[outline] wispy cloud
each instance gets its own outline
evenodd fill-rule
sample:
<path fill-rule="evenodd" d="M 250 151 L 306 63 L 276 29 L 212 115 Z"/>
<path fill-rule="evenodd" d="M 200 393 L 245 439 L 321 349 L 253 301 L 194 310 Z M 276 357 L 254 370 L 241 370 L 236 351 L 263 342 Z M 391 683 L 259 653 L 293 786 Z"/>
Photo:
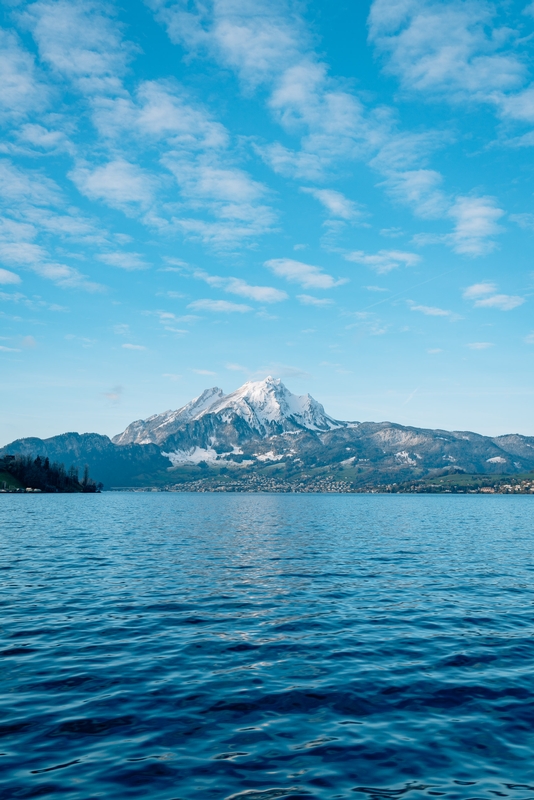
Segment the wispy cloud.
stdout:
<path fill-rule="evenodd" d="M 454 219 L 455 231 L 439 239 L 460 254 L 481 255 L 492 249 L 494 235 L 501 232 L 495 221 L 503 214 L 485 198 L 478 199 L 478 216 L 475 223 L 475 198 L 453 197 L 443 189 L 443 176 L 426 164 L 431 153 L 443 144 L 447 136 L 436 131 L 400 132 L 392 114 L 363 103 L 361 97 L 341 86 L 330 77 L 328 64 L 317 54 L 304 20 L 284 3 L 257 2 L 235 5 L 222 0 L 187 7 L 180 3 L 167 4 L 166 0 L 149 0 L 156 16 L 166 27 L 171 40 L 184 46 L 190 54 L 209 53 L 219 64 L 235 71 L 248 93 L 262 87 L 269 112 L 289 136 L 298 137 L 299 145 L 295 150 L 280 142 L 258 143 L 255 149 L 276 173 L 301 180 L 322 182 L 340 166 L 364 159 L 381 177 L 380 185 L 397 202 L 409 207 L 417 216 L 427 219 Z M 456 79 L 481 83 L 487 94 L 515 84 L 523 68 L 518 60 L 494 54 L 509 33 L 503 28 L 498 42 L 488 39 L 484 25 L 492 18 L 488 11 L 481 13 L 475 0 L 460 6 L 415 0 L 392 4 L 385 0 L 374 0 L 370 17 L 370 38 L 383 53 L 389 53 L 389 69 L 419 87 L 429 83 L 450 88 Z M 306 187 L 329 211 L 331 223 L 355 220 L 356 209 L 340 192 L 320 187 Z M 415 71 L 408 66 L 413 59 L 417 64 Z M 479 46 L 491 52 L 478 53 Z M 489 82 L 484 76 L 489 69 Z"/>
<path fill-rule="evenodd" d="M 129 343 L 126 343 L 122 345 L 123 350 L 124 349 L 136 351 L 146 351 L 147 349 L 146 347 L 141 345 Z"/>
<path fill-rule="evenodd" d="M 187 307 L 194 310 L 203 311 L 207 311 L 217 313 L 246 313 L 253 310 L 250 306 L 243 304 L 238 304 L 224 300 L 202 299 L 191 302 Z"/>
<path fill-rule="evenodd" d="M 408 267 L 415 266 L 421 262 L 421 257 L 416 253 L 394 250 L 381 250 L 374 254 L 367 254 L 363 251 L 354 251 L 345 255 L 346 260 L 369 266 L 379 274 L 384 274 L 403 265 Z"/>
<path fill-rule="evenodd" d="M 514 309 L 526 302 L 524 298 L 519 296 L 513 296 L 501 294 L 491 296 L 480 299 L 475 302 L 475 307 L 496 308 L 503 311 L 509 311 Z"/>
<path fill-rule="evenodd" d="M 410 93 L 418 92 L 433 96 L 444 97 L 453 102 L 471 100 L 476 102 L 495 103 L 503 92 L 517 89 L 522 83 L 525 73 L 524 63 L 512 51 L 505 52 L 513 31 L 491 25 L 497 9 L 489 4 L 475 1 L 442 3 L 435 0 L 410 0 L 394 3 L 384 0 L 374 0 L 369 17 L 371 40 L 384 57 L 386 71 L 398 77 L 404 90 Z"/>
<path fill-rule="evenodd" d="M 323 307 L 328 306 L 334 304 L 334 300 L 327 298 L 319 298 L 305 294 L 301 294 L 296 296 L 301 304 L 306 305 L 318 307 Z"/>
<path fill-rule="evenodd" d="M 16 34 L 12 31 L 2 30 L 0 34 L 0 118 L 18 120 L 23 119 L 29 112 L 41 110 L 45 107 L 50 97 L 49 87 L 41 79 L 35 65 L 34 58 L 23 46 Z"/>
<path fill-rule="evenodd" d="M 105 398 L 114 404 L 118 404 L 121 401 L 123 392 L 123 387 L 120 385 L 116 385 L 111 389 L 107 392 L 103 393 Z"/>
<path fill-rule="evenodd" d="M 469 343 L 465 346 L 473 350 L 483 350 L 488 349 L 494 346 L 494 344 L 490 342 L 471 342 L 473 343 Z"/>
<path fill-rule="evenodd" d="M 497 284 L 490 282 L 481 282 L 470 286 L 465 289 L 462 295 L 464 299 L 476 299 L 487 295 L 496 293 L 497 289 Z"/>
<path fill-rule="evenodd" d="M 330 275 L 326 273 L 319 267 L 290 259 L 283 258 L 281 259 L 272 259 L 265 262 L 265 266 L 275 274 L 286 279 L 290 282 L 299 284 L 304 288 L 329 289 L 347 282 L 345 278 L 336 280 Z"/>
<path fill-rule="evenodd" d="M 515 295 L 497 294 L 497 284 L 490 282 L 482 282 L 466 288 L 463 293 L 464 299 L 473 301 L 475 307 L 484 308 L 495 308 L 504 311 L 509 311 L 521 305 L 525 302 L 525 298 Z"/>
<path fill-rule="evenodd" d="M 0 284 L 19 284 L 21 281 L 20 277 L 17 274 L 2 268 L 0 268 Z"/>
<path fill-rule="evenodd" d="M 264 303 L 273 303 L 282 301 L 288 298 L 287 293 L 274 287 L 251 285 L 241 279 L 233 277 L 224 277 L 211 275 L 202 270 L 194 270 L 192 274 L 196 278 L 205 281 L 208 285 L 220 288 L 226 292 Z"/>
<path fill-rule="evenodd" d="M 122 88 L 118 77 L 124 74 L 129 59 L 135 49 L 133 44 L 122 38 L 122 27 L 110 14 L 110 8 L 97 0 L 86 0 L 82 2 L 71 2 L 67 0 L 39 0 L 27 6 L 21 17 L 22 22 L 30 29 L 39 49 L 40 57 L 57 74 L 71 81 L 78 90 L 84 93 L 116 92 Z"/>
<path fill-rule="evenodd" d="M 449 310 L 443 309 L 439 307 L 429 306 L 417 304 L 410 300 L 407 301 L 411 311 L 419 312 L 427 316 L 440 317 L 445 317 L 452 321 L 456 321 L 462 318 L 461 316 Z"/>
<path fill-rule="evenodd" d="M 503 230 L 497 221 L 504 215 L 504 211 L 497 207 L 495 199 L 490 197 L 458 197 L 449 212 L 449 216 L 455 220 L 455 229 L 450 238 L 454 249 L 458 253 L 473 256 L 483 255 L 491 251 L 494 247 L 493 237 Z"/>
<path fill-rule="evenodd" d="M 93 200 L 102 201 L 113 208 L 117 208 L 129 215 L 148 209 L 154 197 L 155 179 L 136 164 L 130 163 L 121 157 L 95 168 L 80 164 L 68 174 L 81 193 Z"/>
<path fill-rule="evenodd" d="M 319 201 L 328 213 L 329 217 L 349 222 L 357 220 L 362 217 L 362 211 L 358 208 L 357 204 L 344 196 L 341 192 L 330 189 L 320 189 L 309 187 L 301 187 L 301 191 L 309 194 Z"/>
<path fill-rule="evenodd" d="M 98 257 L 99 260 L 109 265 L 130 271 L 147 269 L 150 265 L 145 261 L 144 261 L 140 253 L 124 252 L 116 252 L 112 253 L 100 254 Z"/>

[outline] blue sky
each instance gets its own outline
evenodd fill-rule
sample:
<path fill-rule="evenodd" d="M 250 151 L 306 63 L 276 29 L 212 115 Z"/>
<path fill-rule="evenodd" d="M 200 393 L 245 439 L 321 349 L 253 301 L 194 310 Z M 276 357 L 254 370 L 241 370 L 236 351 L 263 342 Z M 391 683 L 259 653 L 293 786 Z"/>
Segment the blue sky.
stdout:
<path fill-rule="evenodd" d="M 230 391 L 249 379 L 278 375 L 293 392 L 309 392 L 339 419 L 393 421 L 420 426 L 534 434 L 533 201 L 534 89 L 531 54 L 534 43 L 534 3 L 415 0 L 277 2 L 273 0 L 132 0 L 124 4 L 86 0 L 3 1 L 0 55 L 0 203 L 0 439 L 3 444 L 22 436 L 50 436 L 70 429 L 115 434 L 135 419 L 180 406 L 212 384 Z"/>

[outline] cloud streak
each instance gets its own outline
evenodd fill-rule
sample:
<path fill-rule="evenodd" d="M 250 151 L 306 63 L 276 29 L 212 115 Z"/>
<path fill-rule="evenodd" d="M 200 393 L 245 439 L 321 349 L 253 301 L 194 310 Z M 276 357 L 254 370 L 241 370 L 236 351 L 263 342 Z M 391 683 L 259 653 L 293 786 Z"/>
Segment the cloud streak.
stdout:
<path fill-rule="evenodd" d="M 335 279 L 330 275 L 326 273 L 319 267 L 290 259 L 284 258 L 279 259 L 272 259 L 266 262 L 264 265 L 276 275 L 285 279 L 289 282 L 299 284 L 304 288 L 327 289 L 333 288 L 347 282 L 347 279 Z"/>

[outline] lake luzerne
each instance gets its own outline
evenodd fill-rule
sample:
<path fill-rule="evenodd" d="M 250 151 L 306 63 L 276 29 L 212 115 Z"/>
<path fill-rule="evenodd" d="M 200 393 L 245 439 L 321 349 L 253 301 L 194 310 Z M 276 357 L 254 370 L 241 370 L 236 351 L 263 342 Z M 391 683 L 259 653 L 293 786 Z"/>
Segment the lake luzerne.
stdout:
<path fill-rule="evenodd" d="M 263 800 L 309 798 L 410 799 L 534 798 L 534 498 L 526 496 L 341 495 L 106 493 L 99 495 L 0 495 L 1 708 L 0 721 L 0 793 L 3 798 L 146 798 L 152 800 Z"/>

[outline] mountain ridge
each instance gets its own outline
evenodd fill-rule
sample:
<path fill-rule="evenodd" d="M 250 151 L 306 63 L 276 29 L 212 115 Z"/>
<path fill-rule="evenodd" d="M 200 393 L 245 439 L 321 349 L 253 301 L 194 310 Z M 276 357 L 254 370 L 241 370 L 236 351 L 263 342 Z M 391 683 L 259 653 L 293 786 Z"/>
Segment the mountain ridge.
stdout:
<path fill-rule="evenodd" d="M 290 481 L 300 476 L 309 481 L 320 475 L 342 475 L 346 485 L 360 487 L 415 479 L 451 472 L 493 475 L 517 474 L 534 469 L 534 438 L 517 434 L 488 437 L 474 432 L 419 428 L 388 422 L 351 422 L 336 420 L 328 415 L 321 404 L 308 394 L 299 396 L 292 394 L 279 379 L 270 377 L 260 381 L 250 381 L 227 395 L 218 387 L 212 387 L 180 408 L 135 421 L 113 439 L 97 434 L 66 433 L 45 440 L 34 438 L 20 439 L 0 449 L 0 454 L 40 455 L 81 469 L 88 463 L 92 475 L 106 486 L 165 486 L 215 477 L 278 476 Z"/>

